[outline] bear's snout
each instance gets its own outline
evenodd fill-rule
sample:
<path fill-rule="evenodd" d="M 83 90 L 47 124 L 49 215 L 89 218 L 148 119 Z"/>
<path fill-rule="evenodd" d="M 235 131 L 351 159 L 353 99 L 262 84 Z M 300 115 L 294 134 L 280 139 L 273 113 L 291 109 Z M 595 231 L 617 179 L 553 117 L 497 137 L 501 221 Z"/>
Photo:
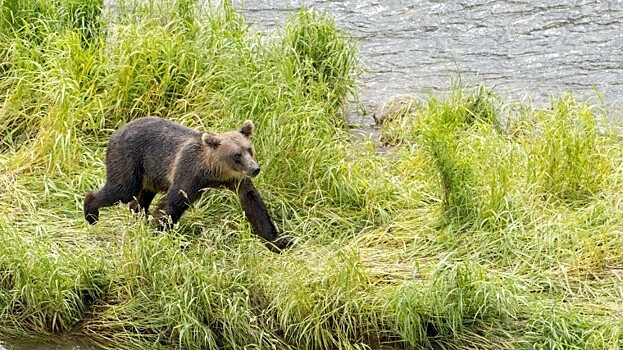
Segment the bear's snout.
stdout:
<path fill-rule="evenodd" d="M 259 166 L 251 170 L 251 177 L 253 177 L 257 176 L 260 172 L 260 168 Z"/>

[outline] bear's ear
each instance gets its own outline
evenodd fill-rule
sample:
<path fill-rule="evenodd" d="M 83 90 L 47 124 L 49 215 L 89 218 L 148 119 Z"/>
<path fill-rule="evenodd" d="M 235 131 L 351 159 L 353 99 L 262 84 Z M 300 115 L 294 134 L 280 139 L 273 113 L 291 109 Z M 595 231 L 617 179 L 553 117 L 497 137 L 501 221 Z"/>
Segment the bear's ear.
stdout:
<path fill-rule="evenodd" d="M 211 132 L 206 132 L 202 134 L 202 142 L 211 147 L 215 148 L 219 146 L 220 145 L 220 141 L 218 137 L 218 134 Z"/>
<path fill-rule="evenodd" d="M 250 137 L 253 133 L 254 126 L 252 121 L 250 120 L 246 120 L 239 131 L 241 133 L 247 137 Z"/>

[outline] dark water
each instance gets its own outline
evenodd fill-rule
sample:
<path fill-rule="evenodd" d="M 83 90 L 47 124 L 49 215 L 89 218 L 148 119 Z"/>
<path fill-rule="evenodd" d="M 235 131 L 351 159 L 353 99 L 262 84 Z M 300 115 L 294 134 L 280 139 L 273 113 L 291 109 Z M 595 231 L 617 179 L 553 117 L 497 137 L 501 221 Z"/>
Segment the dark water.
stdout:
<path fill-rule="evenodd" d="M 28 340 L 12 339 L 8 341 L 0 340 L 0 350 L 95 350 L 99 348 L 85 343 L 79 339 L 71 338 L 50 338 L 45 341 L 32 339 Z"/>
<path fill-rule="evenodd" d="M 282 23 L 290 13 L 303 5 L 325 11 L 335 19 L 338 26 L 359 40 L 359 47 L 367 68 L 363 81 L 362 101 L 373 106 L 394 95 L 407 93 L 419 95 L 447 90 L 451 85 L 451 81 L 460 71 L 463 82 L 474 83 L 482 82 L 501 96 L 521 100 L 529 98 L 535 101 L 549 101 L 551 97 L 568 92 L 581 99 L 596 98 L 595 88 L 602 94 L 606 103 L 623 107 L 623 1 L 545 1 L 527 0 L 459 1 L 335 0 L 313 1 L 247 0 L 243 5 L 245 16 L 256 27 L 268 29 Z"/>

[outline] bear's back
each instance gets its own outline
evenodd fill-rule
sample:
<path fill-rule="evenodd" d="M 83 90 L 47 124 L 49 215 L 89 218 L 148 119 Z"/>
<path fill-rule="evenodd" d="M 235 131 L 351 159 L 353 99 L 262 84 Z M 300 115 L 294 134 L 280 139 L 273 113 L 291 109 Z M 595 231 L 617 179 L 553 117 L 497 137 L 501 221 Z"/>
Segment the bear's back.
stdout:
<path fill-rule="evenodd" d="M 191 139 L 200 139 L 201 133 L 194 130 L 164 119 L 156 117 L 144 117 L 132 121 L 124 125 L 113 133 L 110 138 L 108 145 L 108 149 L 115 148 L 121 148 L 128 152 L 137 155 L 144 155 L 144 152 L 156 151 L 161 154 L 174 150 L 176 146 Z"/>
<path fill-rule="evenodd" d="M 190 144 L 199 144 L 201 140 L 201 133 L 168 120 L 157 117 L 143 117 L 132 121 L 124 125 L 113 133 L 109 139 L 106 156 L 106 160 L 108 165 L 120 162 L 132 164 L 136 171 L 143 174 L 145 180 L 149 182 L 154 189 L 162 190 L 168 188 L 171 167 L 175 162 L 176 156 L 182 148 L 187 149 Z"/>

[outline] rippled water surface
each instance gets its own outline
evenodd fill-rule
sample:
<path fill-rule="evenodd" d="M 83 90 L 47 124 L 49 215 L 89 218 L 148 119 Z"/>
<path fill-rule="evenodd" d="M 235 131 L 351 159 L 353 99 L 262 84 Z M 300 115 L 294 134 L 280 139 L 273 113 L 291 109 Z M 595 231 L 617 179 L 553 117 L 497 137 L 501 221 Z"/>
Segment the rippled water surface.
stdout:
<path fill-rule="evenodd" d="M 459 71 L 463 81 L 484 83 L 502 96 L 520 99 L 530 97 L 536 100 L 546 100 L 568 90 L 581 99 L 596 97 L 595 88 L 600 92 L 608 103 L 623 106 L 623 1 L 537 1 L 533 0 L 495 1 L 439 1 L 354 0 L 314 1 L 247 0 L 242 6 L 247 20 L 263 30 L 284 22 L 289 13 L 304 5 L 327 11 L 336 21 L 338 26 L 359 40 L 359 47 L 367 68 L 363 81 L 363 102 L 374 105 L 393 95 L 404 93 L 420 94 L 448 89 Z"/>

